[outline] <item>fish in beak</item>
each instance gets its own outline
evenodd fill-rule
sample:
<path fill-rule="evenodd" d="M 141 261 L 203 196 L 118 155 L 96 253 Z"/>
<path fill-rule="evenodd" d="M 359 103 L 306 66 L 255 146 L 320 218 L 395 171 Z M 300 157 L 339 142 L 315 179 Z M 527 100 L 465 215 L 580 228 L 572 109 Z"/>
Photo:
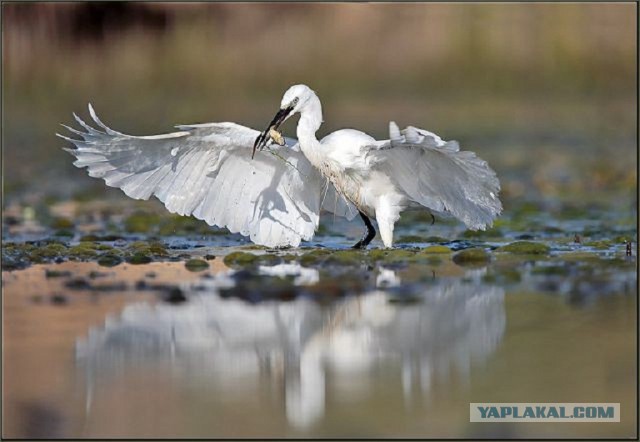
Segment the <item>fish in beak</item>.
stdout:
<path fill-rule="evenodd" d="M 291 106 L 280 110 L 279 110 L 269 125 L 256 139 L 254 143 L 252 155 L 252 159 L 254 158 L 256 150 L 261 150 L 266 146 L 268 141 L 271 140 L 275 141 L 278 145 L 284 145 L 284 139 L 278 131 L 280 126 L 291 114 L 293 107 Z"/>

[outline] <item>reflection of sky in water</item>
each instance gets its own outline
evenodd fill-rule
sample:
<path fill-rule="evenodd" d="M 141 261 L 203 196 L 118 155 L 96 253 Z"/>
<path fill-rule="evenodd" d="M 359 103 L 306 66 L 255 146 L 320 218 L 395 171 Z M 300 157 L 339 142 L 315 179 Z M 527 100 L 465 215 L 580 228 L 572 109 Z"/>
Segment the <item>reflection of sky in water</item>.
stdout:
<path fill-rule="evenodd" d="M 87 407 L 94 401 L 92 384 L 96 378 L 113 376 L 135 366 L 171 367 L 171 373 L 204 384 L 211 384 L 221 388 L 235 387 L 266 376 L 284 384 L 284 397 L 287 420 L 296 427 L 307 427 L 324 415 L 327 377 L 352 398 L 364 390 L 358 387 L 372 380 L 375 368 L 394 363 L 400 376 L 405 400 L 410 403 L 412 395 L 428 393 L 433 382 L 446 380 L 452 370 L 466 380 L 473 363 L 489 356 L 497 347 L 505 330 L 504 289 L 480 283 L 481 271 L 470 271 L 464 281 L 441 279 L 426 288 L 413 289 L 409 302 L 398 302 L 393 290 L 402 283 L 394 271 L 382 268 L 376 272 L 376 289 L 362 296 L 346 298 L 327 306 L 306 298 L 300 298 L 287 302 L 273 301 L 251 304 L 236 298 L 221 298 L 218 293 L 218 288 L 233 285 L 228 273 L 183 288 L 190 301 L 180 305 L 133 304 L 127 307 L 117 319 L 108 319 L 104 327 L 90 330 L 88 337 L 77 342 L 77 361 L 86 371 L 88 386 Z M 262 274 L 293 277 L 296 284 L 314 284 L 320 278 L 316 270 L 290 264 L 259 268 Z"/>

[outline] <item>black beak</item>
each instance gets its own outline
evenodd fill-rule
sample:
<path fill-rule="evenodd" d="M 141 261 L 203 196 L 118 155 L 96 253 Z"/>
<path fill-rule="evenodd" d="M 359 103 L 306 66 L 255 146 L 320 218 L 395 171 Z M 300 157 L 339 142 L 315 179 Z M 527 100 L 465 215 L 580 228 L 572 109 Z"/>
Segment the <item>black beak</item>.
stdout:
<path fill-rule="evenodd" d="M 288 117 L 292 111 L 294 107 L 287 107 L 279 110 L 267 128 L 256 139 L 254 143 L 252 155 L 252 160 L 254 156 L 257 149 L 262 150 L 266 145 L 269 135 L 270 130 L 273 129 L 277 130 L 280 126 Z"/>

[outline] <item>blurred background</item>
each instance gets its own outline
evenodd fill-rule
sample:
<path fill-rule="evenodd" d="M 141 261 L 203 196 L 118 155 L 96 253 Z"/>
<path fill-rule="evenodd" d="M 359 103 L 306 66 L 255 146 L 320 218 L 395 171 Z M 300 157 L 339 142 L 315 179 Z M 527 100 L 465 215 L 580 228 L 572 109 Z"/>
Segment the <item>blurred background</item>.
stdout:
<path fill-rule="evenodd" d="M 126 133 L 139 135 L 169 132 L 174 124 L 230 120 L 260 129 L 268 122 L 288 85 L 304 82 L 317 91 L 323 103 L 325 122 L 319 136 L 342 127 L 357 127 L 377 137 L 387 137 L 388 120 L 429 129 L 485 157 L 501 176 L 507 210 L 513 200 L 568 201 L 574 205 L 603 204 L 630 211 L 636 201 L 636 4 L 289 4 L 107 3 L 3 3 L 3 181 L 6 201 L 34 198 L 36 194 L 52 200 L 72 197 L 127 198 L 74 168 L 55 133 L 62 130 L 58 123 L 71 123 L 73 110 L 83 117 L 90 101 L 107 124 Z M 294 136 L 294 124 L 290 123 L 284 132 Z"/>

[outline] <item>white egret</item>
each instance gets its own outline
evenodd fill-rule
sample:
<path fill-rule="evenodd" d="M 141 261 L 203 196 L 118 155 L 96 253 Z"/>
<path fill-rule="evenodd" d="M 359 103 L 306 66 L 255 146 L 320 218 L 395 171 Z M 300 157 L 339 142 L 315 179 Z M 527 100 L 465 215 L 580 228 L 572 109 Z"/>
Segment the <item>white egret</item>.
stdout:
<path fill-rule="evenodd" d="M 255 243 L 271 247 L 298 246 L 301 240 L 310 240 L 318 226 L 320 210 L 324 209 L 351 220 L 359 214 L 368 230 L 354 248 L 365 248 L 375 236 L 376 232 L 370 218 L 376 218 L 384 246 L 392 248 L 394 225 L 404 209 L 425 207 L 432 212 L 453 215 L 471 229 L 486 229 L 502 210 L 498 195 L 500 184 L 493 170 L 472 152 L 460 151 L 457 141 L 445 141 L 431 132 L 413 127 L 402 130 L 392 121 L 389 126 L 390 139 L 379 141 L 361 131 L 344 129 L 331 133 L 319 141 L 315 135 L 323 121 L 320 99 L 307 85 L 293 85 L 284 94 L 279 111 L 265 131 L 261 132 L 233 123 L 213 123 L 176 126 L 180 131 L 156 136 L 131 136 L 113 130 L 102 123 L 89 104 L 89 113 L 100 129 L 92 127 L 73 114 L 86 133 L 64 126 L 78 136 L 80 140 L 57 135 L 75 144 L 76 148 L 67 150 L 77 158 L 73 165 L 87 168 L 90 176 L 104 179 L 107 185 L 120 188 L 129 196 L 136 199 L 147 199 L 154 195 L 173 213 L 191 215 L 206 222 L 249 237 Z M 296 113 L 300 114 L 297 130 L 298 141 L 280 136 L 278 130 L 281 124 Z"/>

